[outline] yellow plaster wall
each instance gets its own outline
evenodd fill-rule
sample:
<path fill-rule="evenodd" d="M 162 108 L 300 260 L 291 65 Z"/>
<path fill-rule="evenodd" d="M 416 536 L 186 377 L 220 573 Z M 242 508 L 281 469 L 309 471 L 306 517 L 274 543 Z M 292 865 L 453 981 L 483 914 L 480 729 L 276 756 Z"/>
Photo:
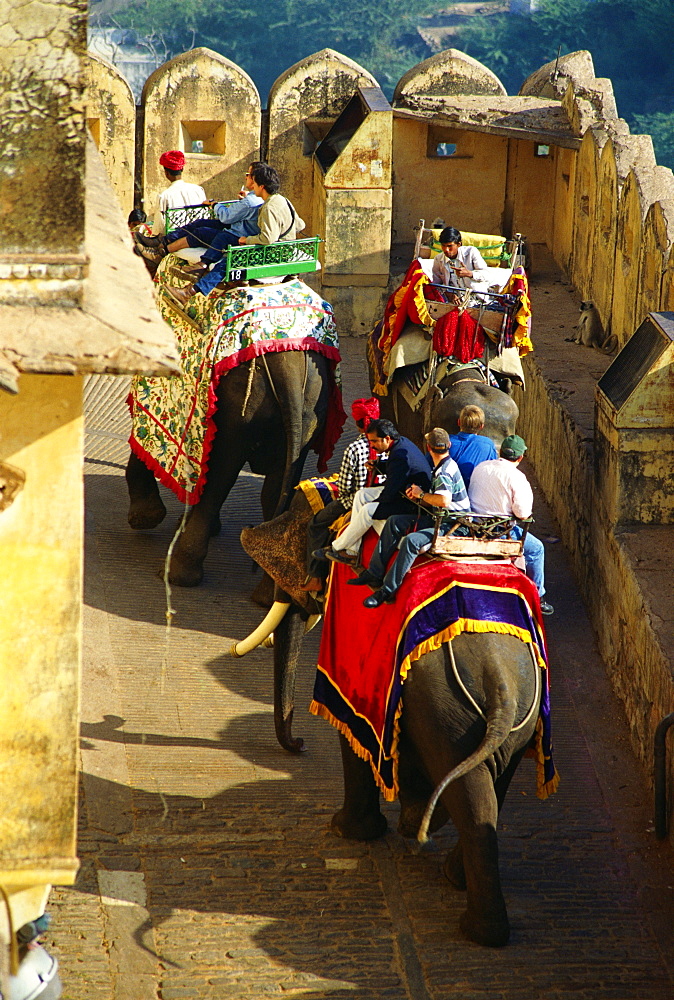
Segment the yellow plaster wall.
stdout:
<path fill-rule="evenodd" d="M 637 179 L 633 171 L 630 171 L 622 187 L 618 204 L 616 224 L 616 246 L 612 303 L 611 332 L 617 335 L 620 346 L 624 345 L 644 317 L 636 317 L 636 289 L 642 243 L 642 230 L 641 205 Z"/>
<path fill-rule="evenodd" d="M 546 157 L 534 156 L 536 145 L 533 141 L 509 139 L 508 174 L 506 188 L 506 199 L 512 206 L 512 216 L 504 220 L 505 226 L 511 230 L 502 234 L 510 237 L 515 232 L 520 232 L 532 243 L 551 243 L 556 162 L 558 149 L 550 146 L 550 155 Z"/>
<path fill-rule="evenodd" d="M 574 224 L 582 213 L 578 209 L 575 197 L 579 152 L 561 147 L 556 150 L 553 193 L 552 247 L 555 261 L 569 274 L 574 254 Z"/>
<path fill-rule="evenodd" d="M 320 139 L 327 132 L 330 123 L 337 117 L 358 87 L 377 87 L 375 79 L 361 66 L 331 49 L 324 49 L 293 65 L 277 79 L 270 92 L 268 106 L 268 162 L 275 166 L 281 175 L 283 193 L 288 196 L 307 225 L 306 232 L 311 235 L 322 233 L 313 215 L 314 207 L 313 138 L 306 123 L 311 122 Z"/>
<path fill-rule="evenodd" d="M 250 162 L 259 158 L 261 117 L 260 99 L 254 83 L 246 73 L 229 60 L 206 48 L 197 48 L 178 56 L 157 69 L 146 81 L 142 97 L 145 117 L 143 147 L 143 185 L 146 211 L 150 218 L 157 210 L 157 198 L 169 184 L 158 161 L 163 151 L 174 149 L 182 150 L 186 157 L 183 180 L 203 185 L 208 197 L 225 200 L 234 199 L 242 186 L 246 169 Z M 222 124 L 214 142 L 220 151 L 193 153 L 183 126 L 184 122 Z"/>
<path fill-rule="evenodd" d="M 502 137 L 456 129 L 446 141 L 457 143 L 457 155 L 450 157 L 431 157 L 427 156 L 428 126 L 425 122 L 393 116 L 393 243 L 408 243 L 414 240 L 413 229 L 423 217 L 427 225 L 439 216 L 448 225 L 471 232 L 500 234 L 504 208 L 508 140 Z"/>
<path fill-rule="evenodd" d="M 617 236 L 617 214 L 618 192 L 617 168 L 613 143 L 609 138 L 600 154 L 594 229 L 592 300 L 599 312 L 607 336 L 611 331 L 611 319 Z"/>
<path fill-rule="evenodd" d="M 659 201 L 649 207 L 643 227 L 642 244 L 637 284 L 636 315 L 644 317 L 649 311 L 660 311 L 663 286 L 663 277 L 666 272 L 669 245 L 668 226 L 665 209 Z"/>
<path fill-rule="evenodd" d="M 135 132 L 136 110 L 133 95 L 129 85 L 114 66 L 104 60 L 90 54 L 84 62 L 86 118 L 125 218 L 133 207 L 134 199 Z"/>
<path fill-rule="evenodd" d="M 73 881 L 76 868 L 75 855 L 83 524 L 82 471 L 82 377 L 21 375 L 17 397 L 0 392 L 0 460 L 25 472 L 25 486 L 10 506 L 0 513 L 0 549 L 3 553 L 0 580 L 0 842 L 2 849 L 0 884 Z"/>
<path fill-rule="evenodd" d="M 575 188 L 570 186 L 567 205 L 562 209 L 559 203 L 559 191 L 556 203 L 556 216 L 563 211 L 571 216 L 573 251 L 571 255 L 569 274 L 582 299 L 591 299 L 594 282 L 594 256 L 597 221 L 599 158 L 599 148 L 594 131 L 589 129 L 583 138 L 577 155 Z M 552 248 L 557 260 L 557 248 L 556 243 Z"/>

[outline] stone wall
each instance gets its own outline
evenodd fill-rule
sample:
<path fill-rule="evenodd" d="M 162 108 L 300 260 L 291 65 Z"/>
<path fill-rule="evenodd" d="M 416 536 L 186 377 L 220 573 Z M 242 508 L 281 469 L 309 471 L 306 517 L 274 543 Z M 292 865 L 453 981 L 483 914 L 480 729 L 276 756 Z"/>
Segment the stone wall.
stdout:
<path fill-rule="evenodd" d="M 87 125 L 99 151 L 123 213 L 127 216 L 134 206 L 134 190 L 136 110 L 130 86 L 114 66 L 101 58 L 90 55 L 84 65 L 85 75 L 86 111 Z"/>
<path fill-rule="evenodd" d="M 267 160 L 278 169 L 282 179 L 283 189 L 307 224 L 306 233 L 313 236 L 319 232 L 314 214 L 314 183 L 313 150 L 359 87 L 377 87 L 376 81 L 366 70 L 351 60 L 330 49 L 324 49 L 302 60 L 288 69 L 274 84 L 269 95 L 266 140 L 263 144 Z"/>
<path fill-rule="evenodd" d="M 261 118 L 260 98 L 254 84 L 246 73 L 229 60 L 208 49 L 198 48 L 182 54 L 157 69 L 148 79 L 143 90 L 144 127 L 143 134 L 142 168 L 145 209 L 149 217 L 155 213 L 158 196 L 168 185 L 158 159 L 165 150 L 183 150 L 186 160 L 183 179 L 203 186 L 208 197 L 223 200 L 235 198 L 242 185 L 250 161 L 259 159 Z"/>

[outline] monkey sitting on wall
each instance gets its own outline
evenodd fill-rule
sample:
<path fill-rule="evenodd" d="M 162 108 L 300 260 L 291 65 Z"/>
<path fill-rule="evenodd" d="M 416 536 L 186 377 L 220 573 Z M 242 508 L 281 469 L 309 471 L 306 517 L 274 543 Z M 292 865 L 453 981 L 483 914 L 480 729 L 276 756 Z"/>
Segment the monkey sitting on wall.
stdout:
<path fill-rule="evenodd" d="M 580 304 L 580 315 L 579 320 L 575 328 L 576 334 L 566 340 L 588 347 L 597 349 L 607 354 L 613 353 L 618 345 L 617 335 L 605 336 L 603 326 L 597 309 L 592 301 L 585 301 Z"/>

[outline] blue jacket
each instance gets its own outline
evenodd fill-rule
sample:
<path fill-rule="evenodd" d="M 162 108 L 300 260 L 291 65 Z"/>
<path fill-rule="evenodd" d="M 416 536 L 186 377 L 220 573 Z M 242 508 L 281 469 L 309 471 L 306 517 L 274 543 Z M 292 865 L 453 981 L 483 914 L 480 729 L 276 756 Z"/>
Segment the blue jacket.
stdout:
<path fill-rule="evenodd" d="M 232 203 L 224 203 L 220 202 L 215 205 L 214 211 L 219 221 L 238 236 L 258 235 L 260 231 L 257 222 L 259 211 L 264 202 L 262 198 L 250 191 L 241 199 Z"/>
<path fill-rule="evenodd" d="M 374 516 L 375 520 L 384 519 L 396 514 L 416 513 L 419 508 L 404 496 L 405 490 L 412 484 L 418 485 L 425 491 L 429 491 L 431 480 L 431 472 L 427 459 L 416 445 L 402 435 L 388 453 L 388 461 L 386 465 L 386 479 Z"/>

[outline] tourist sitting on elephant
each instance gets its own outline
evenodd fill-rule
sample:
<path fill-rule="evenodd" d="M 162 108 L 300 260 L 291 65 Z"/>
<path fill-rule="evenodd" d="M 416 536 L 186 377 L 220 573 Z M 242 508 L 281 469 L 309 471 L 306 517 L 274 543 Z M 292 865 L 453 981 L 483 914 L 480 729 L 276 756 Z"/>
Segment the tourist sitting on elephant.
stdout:
<path fill-rule="evenodd" d="M 278 193 L 280 188 L 280 177 L 275 168 L 266 164 L 261 164 L 252 170 L 252 187 L 255 195 L 263 199 L 264 204 L 259 208 L 258 221 L 259 233 L 255 235 L 240 236 L 236 242 L 241 245 L 267 245 L 278 242 L 295 240 L 305 227 L 305 223 L 296 212 L 290 201 Z M 227 275 L 227 260 L 225 256 L 192 285 L 181 288 L 168 285 L 164 286 L 173 299 L 182 306 L 197 292 L 207 296 Z"/>
<path fill-rule="evenodd" d="M 364 486 L 377 484 L 373 481 L 377 476 L 376 471 L 368 467 L 376 455 L 364 431 L 370 423 L 379 417 L 379 402 L 376 397 L 354 400 L 350 411 L 361 433 L 345 450 L 337 480 L 337 498 L 313 516 L 307 526 L 307 579 L 300 589 L 305 592 L 316 592 L 322 590 L 328 566 L 325 561 L 314 558 L 313 551 L 327 545 L 331 525 L 351 509 L 355 495 Z"/>
<path fill-rule="evenodd" d="M 264 203 L 263 199 L 254 193 L 252 185 L 252 172 L 256 167 L 266 165 L 261 161 L 253 161 L 248 168 L 238 201 L 214 203 L 216 218 L 197 219 L 173 230 L 162 236 L 146 236 L 140 233 L 135 236 L 141 256 L 157 264 L 168 253 L 176 253 L 183 249 L 204 247 L 205 251 L 201 256 L 202 270 L 221 259 L 227 246 L 238 244 L 240 237 L 259 234 L 258 215 L 260 208 Z"/>
<path fill-rule="evenodd" d="M 430 471 L 427 459 L 416 445 L 408 439 L 399 435 L 397 428 L 389 420 L 377 419 L 367 426 L 367 438 L 374 449 L 379 455 L 387 453 L 386 479 L 383 486 L 367 487 L 359 490 L 354 497 L 351 520 L 342 533 L 326 548 L 314 550 L 315 559 L 341 562 L 350 565 L 356 565 L 361 540 L 369 528 L 374 526 L 380 532 L 386 519 L 395 514 L 415 514 L 416 508 L 406 496 L 406 490 L 413 484 L 427 491 L 430 485 Z"/>
<path fill-rule="evenodd" d="M 520 519 L 527 519 L 531 517 L 533 506 L 533 492 L 525 475 L 518 467 L 527 449 L 525 442 L 519 435 L 511 435 L 503 439 L 499 458 L 481 463 L 473 470 L 469 490 L 470 507 L 475 513 L 514 516 Z M 541 600 L 541 610 L 543 614 L 553 614 L 554 607 L 542 599 L 545 593 L 544 574 L 544 547 L 540 540 L 528 532 L 524 540 L 523 554 L 525 562 L 526 573 L 536 586 Z M 512 529 L 511 536 L 520 539 L 524 530 L 518 525 Z"/>
<path fill-rule="evenodd" d="M 206 198 L 205 190 L 199 185 L 187 182 L 181 179 L 185 164 L 185 154 L 179 150 L 171 150 L 162 153 L 159 162 L 169 183 L 169 187 L 162 191 L 159 196 L 157 206 L 158 210 L 153 221 L 153 233 L 158 234 L 165 233 L 165 215 L 167 210 L 171 208 L 178 208 L 203 203 Z"/>
<path fill-rule="evenodd" d="M 469 245 L 463 246 L 461 233 L 455 227 L 445 227 L 440 234 L 439 241 L 443 251 L 434 258 L 432 270 L 433 282 L 461 289 L 471 288 L 485 291 L 493 281 L 493 273 L 476 247 Z"/>
<path fill-rule="evenodd" d="M 367 585 L 376 591 L 362 602 L 366 608 L 375 608 L 384 603 L 392 603 L 402 582 L 418 555 L 431 545 L 436 525 L 430 516 L 416 513 L 397 515 L 388 518 L 367 569 L 356 578 L 347 582 L 353 585 Z M 408 497 L 419 501 L 436 512 L 440 510 L 447 514 L 454 512 L 468 512 L 470 508 L 468 496 L 459 468 L 449 454 L 450 442 L 448 432 L 442 428 L 434 428 L 424 436 L 434 468 L 429 493 L 413 484 L 405 491 Z M 449 516 L 439 530 L 443 533 L 454 523 Z M 388 572 L 387 565 L 398 548 L 398 554 Z"/>
<path fill-rule="evenodd" d="M 451 456 L 459 467 L 466 488 L 468 488 L 473 470 L 481 462 L 497 458 L 498 454 L 492 440 L 480 433 L 485 427 L 485 413 L 478 405 L 468 405 L 463 407 L 458 417 L 459 433 L 449 435 Z"/>

